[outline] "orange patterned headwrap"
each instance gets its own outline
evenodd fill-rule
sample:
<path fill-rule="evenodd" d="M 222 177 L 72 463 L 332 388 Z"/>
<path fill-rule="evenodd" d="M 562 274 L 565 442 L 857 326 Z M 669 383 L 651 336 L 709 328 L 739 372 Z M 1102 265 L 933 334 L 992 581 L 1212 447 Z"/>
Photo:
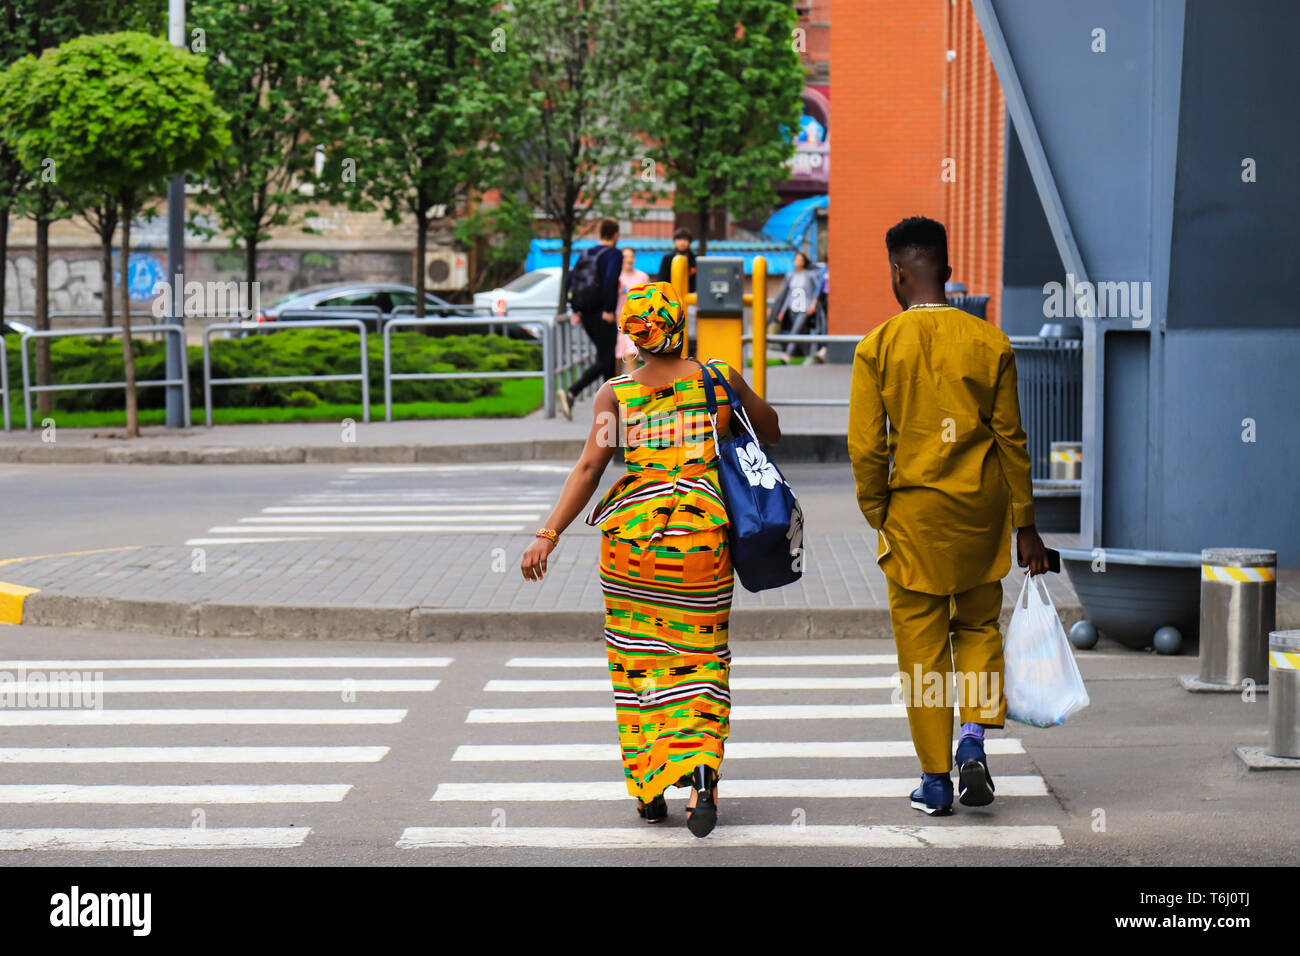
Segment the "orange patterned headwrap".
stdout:
<path fill-rule="evenodd" d="M 681 350 L 686 327 L 686 312 L 673 286 L 663 281 L 634 286 L 628 291 L 621 316 L 621 328 L 637 346 L 650 353 L 663 353 Z"/>

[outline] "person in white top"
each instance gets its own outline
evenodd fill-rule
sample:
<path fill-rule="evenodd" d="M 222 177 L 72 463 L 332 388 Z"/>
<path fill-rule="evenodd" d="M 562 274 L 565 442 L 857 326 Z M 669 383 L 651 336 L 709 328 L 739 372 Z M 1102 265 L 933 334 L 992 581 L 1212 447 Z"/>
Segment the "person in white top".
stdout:
<path fill-rule="evenodd" d="M 619 294 L 615 315 L 621 315 L 628 290 L 637 285 L 645 284 L 650 281 L 646 273 L 636 268 L 634 249 L 624 248 L 622 252 L 622 267 L 619 277 Z M 622 363 L 622 371 L 628 375 L 638 367 L 638 358 L 635 343 L 620 329 L 616 346 L 615 355 Z"/>

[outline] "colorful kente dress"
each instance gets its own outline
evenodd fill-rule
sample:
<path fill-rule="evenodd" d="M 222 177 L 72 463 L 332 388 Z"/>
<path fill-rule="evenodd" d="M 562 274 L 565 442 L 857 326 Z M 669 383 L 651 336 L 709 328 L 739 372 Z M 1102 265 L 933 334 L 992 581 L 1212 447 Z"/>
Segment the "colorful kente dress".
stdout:
<path fill-rule="evenodd" d="M 627 471 L 592 509 L 585 523 L 601 528 L 601 580 L 605 603 L 605 635 L 626 783 L 630 793 L 648 802 L 701 764 L 719 769 L 730 724 L 728 622 L 734 578 L 727 538 L 727 515 L 719 487 L 716 452 L 701 373 L 657 388 L 645 387 L 624 374 L 609 379 L 619 404 L 619 445 L 624 447 Z M 724 389 L 715 381 L 718 435 L 725 434 L 731 416 Z M 730 371 L 724 362 L 709 362 L 724 377 Z"/>

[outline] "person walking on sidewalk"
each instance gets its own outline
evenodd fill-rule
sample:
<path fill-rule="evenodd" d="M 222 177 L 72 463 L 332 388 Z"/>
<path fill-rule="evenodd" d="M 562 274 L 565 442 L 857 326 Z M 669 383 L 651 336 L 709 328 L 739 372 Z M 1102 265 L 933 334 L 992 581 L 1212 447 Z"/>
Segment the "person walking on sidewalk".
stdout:
<path fill-rule="evenodd" d="M 614 695 L 625 782 L 647 824 L 660 822 L 668 816 L 664 792 L 670 786 L 691 787 L 686 824 L 698 838 L 709 834 L 717 820 L 717 788 L 730 714 L 728 625 L 733 585 L 727 514 L 719 483 L 717 451 L 707 409 L 707 387 L 712 387 L 717 403 L 716 433 L 725 435 L 731 420 L 723 383 L 711 377 L 706 387 L 700 364 L 680 357 L 686 326 L 684 305 L 668 282 L 631 288 L 622 313 L 622 327 L 634 342 L 644 365 L 633 373 L 615 376 L 596 393 L 592 431 L 555 507 L 521 559 L 524 580 L 541 580 L 559 537 L 594 494 L 617 443 L 624 448 L 627 471 L 591 509 L 584 522 L 600 529 L 600 575 L 605 607 L 605 644 Z M 740 373 L 718 360 L 708 364 L 727 379 L 748 414 L 760 440 L 772 443 L 781 437 L 777 413 L 750 389 Z"/>
<path fill-rule="evenodd" d="M 621 316 L 628 291 L 633 287 L 650 282 L 648 275 L 636 267 L 635 250 L 625 247 L 622 251 L 622 270 L 619 274 L 619 296 L 615 312 Z M 622 364 L 622 372 L 631 373 L 637 366 L 637 355 L 635 343 L 620 328 L 617 336 L 616 357 Z"/>
<path fill-rule="evenodd" d="M 795 252 L 793 262 L 794 270 L 787 276 L 778 299 L 774 304 L 775 318 L 772 323 L 776 330 L 773 334 L 789 333 L 794 334 L 808 333 L 816 334 L 822 331 L 820 290 L 821 286 L 821 275 L 812 266 L 810 259 L 803 251 Z M 818 349 L 808 348 L 806 353 L 813 355 L 814 361 L 821 362 L 825 360 L 827 349 L 823 346 Z M 805 354 L 798 343 L 787 343 L 786 355 Z"/>
<path fill-rule="evenodd" d="M 912 807 L 932 816 L 952 813 L 953 699 L 935 702 L 925 690 L 938 684 L 947 696 L 956 669 L 962 735 L 956 752 L 960 802 L 968 806 L 986 806 L 994 800 L 994 786 L 984 749 L 984 729 L 1004 726 L 1002 637 L 997 624 L 1003 598 L 1002 579 L 1010 571 L 1009 540 L 1014 525 L 1019 565 L 1038 575 L 1047 571 L 1047 552 L 1034 524 L 1030 462 L 1020 418 L 1014 355 L 1007 336 L 993 325 L 946 305 L 943 285 L 950 275 L 945 227 L 933 220 L 917 216 L 898 223 L 886 235 L 893 293 L 904 310 L 871 332 L 856 347 L 852 375 L 848 444 L 860 510 L 878 534 L 877 562 L 887 578 L 890 613 L 911 736 L 923 771 L 921 785 L 911 795 Z"/>
<path fill-rule="evenodd" d="M 596 349 L 595 361 L 567 388 L 558 389 L 556 396 L 560 410 L 568 419 L 572 420 L 572 404 L 580 393 L 598 379 L 607 380 L 616 374 L 616 349 L 618 332 L 615 310 L 619 294 L 619 276 L 622 260 L 617 247 L 619 228 L 617 220 L 606 218 L 600 222 L 598 244 L 583 251 L 568 278 L 568 297 L 573 311 L 570 321 L 575 324 L 581 323 Z"/>

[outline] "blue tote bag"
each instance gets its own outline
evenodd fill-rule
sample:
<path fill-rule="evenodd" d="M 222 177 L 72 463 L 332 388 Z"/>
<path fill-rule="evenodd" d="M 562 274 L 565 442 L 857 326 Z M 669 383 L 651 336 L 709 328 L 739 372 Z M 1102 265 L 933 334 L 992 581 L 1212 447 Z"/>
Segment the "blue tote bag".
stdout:
<path fill-rule="evenodd" d="M 725 377 L 696 360 L 703 370 L 709 414 L 719 461 L 718 465 L 720 484 L 729 520 L 728 535 L 733 567 L 742 585 L 751 593 L 783 586 L 801 578 L 803 564 L 803 525 L 802 512 L 790 486 L 774 463 L 764 453 L 746 413 Z M 744 434 L 719 436 L 716 429 L 717 405 L 711 383 L 716 379 L 723 385 L 730 403 L 733 422 L 740 421 Z"/>

